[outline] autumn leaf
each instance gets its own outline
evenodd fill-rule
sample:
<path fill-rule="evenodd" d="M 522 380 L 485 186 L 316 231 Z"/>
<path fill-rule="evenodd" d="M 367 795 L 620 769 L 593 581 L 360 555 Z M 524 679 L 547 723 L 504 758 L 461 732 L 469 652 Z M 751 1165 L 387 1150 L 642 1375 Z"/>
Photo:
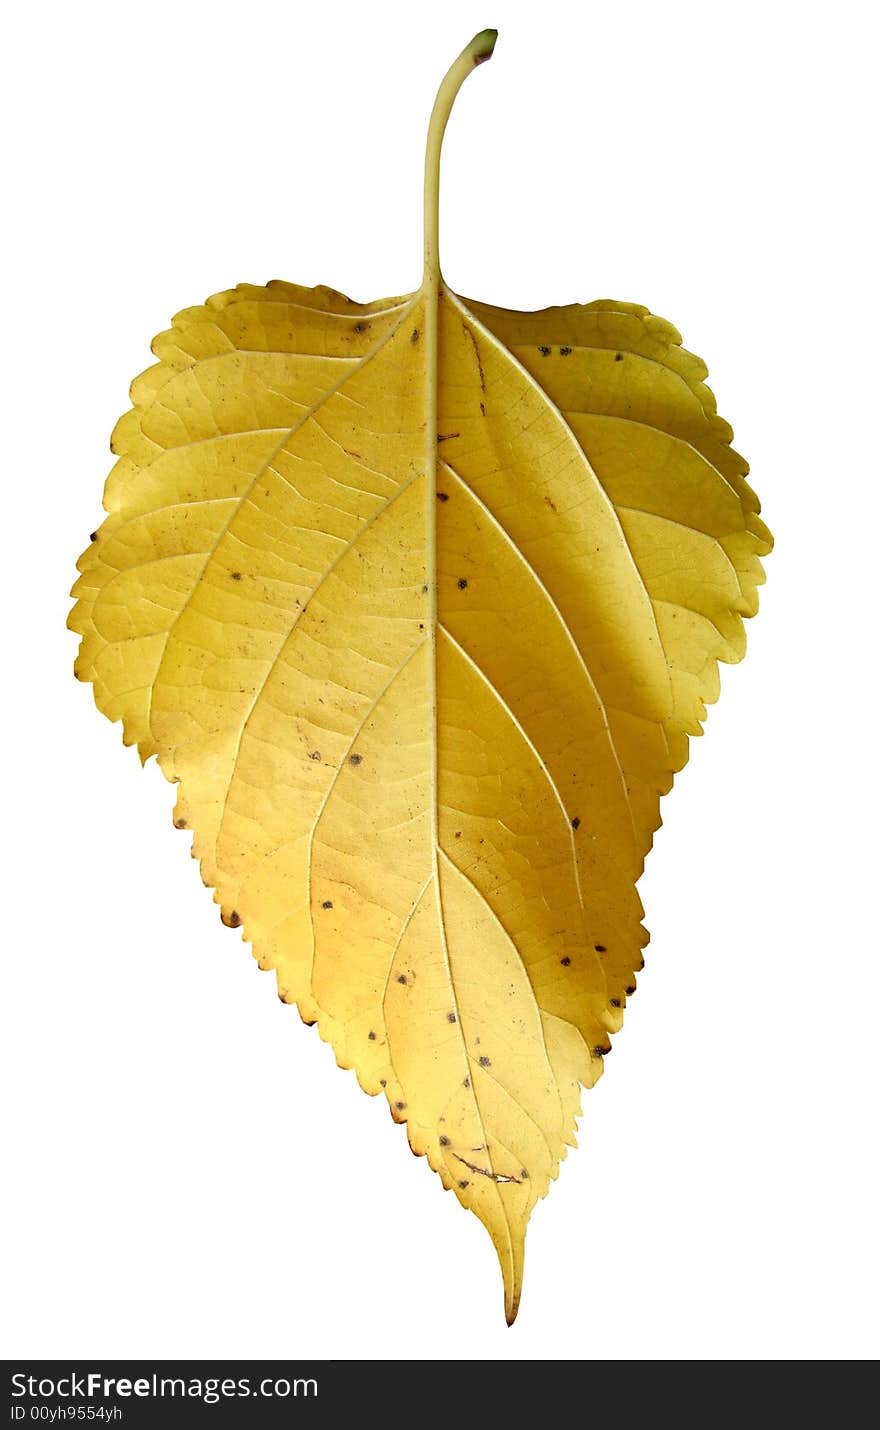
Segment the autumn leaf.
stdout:
<path fill-rule="evenodd" d="M 417 294 L 361 305 L 328 288 L 240 285 L 180 314 L 152 346 L 158 361 L 132 384 L 133 409 L 116 426 L 104 522 L 81 559 L 71 626 L 83 636 L 76 674 L 93 684 L 97 705 L 178 787 L 174 823 L 193 832 L 193 848 L 228 926 L 241 927 L 258 960 L 369 1094 L 383 1093 L 414 1148 L 488 1229 L 503 1268 L 508 1321 L 517 1314 L 527 1219 L 573 1141 L 581 1087 L 595 1083 L 635 985 L 646 937 L 636 887 L 666 793 L 718 691 L 718 661 L 739 661 L 770 538 L 697 358 L 683 350 L 674 327 L 634 304 L 603 301 L 519 314 L 460 299 L 441 279 L 437 242 L 440 145 L 452 103 L 466 74 L 492 53 L 496 33 L 486 30 L 465 49 L 442 83 L 431 120 L 426 160 L 424 281 Z"/>

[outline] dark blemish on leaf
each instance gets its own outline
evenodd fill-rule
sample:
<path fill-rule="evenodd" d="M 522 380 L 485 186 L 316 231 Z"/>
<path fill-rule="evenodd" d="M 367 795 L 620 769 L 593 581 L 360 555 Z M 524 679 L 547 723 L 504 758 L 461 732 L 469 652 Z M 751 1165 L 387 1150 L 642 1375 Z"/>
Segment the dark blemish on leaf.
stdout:
<path fill-rule="evenodd" d="M 641 958 L 639 963 L 637 966 L 637 971 L 643 971 L 645 966 L 644 958 Z"/>
<path fill-rule="evenodd" d="M 621 1008 L 621 1000 L 618 998 L 613 998 L 609 1000 L 610 1002 L 610 1006 L 616 1008 Z"/>
<path fill-rule="evenodd" d="M 559 350 L 561 356 L 566 356 L 570 355 L 572 350 L 570 346 L 561 346 Z"/>
<path fill-rule="evenodd" d="M 394 1105 L 397 1110 L 401 1111 L 405 1109 L 406 1105 L 404 1101 L 396 1101 Z"/>
<path fill-rule="evenodd" d="M 446 1016 L 447 1022 L 454 1025 L 457 1021 L 457 1017 L 455 1012 L 449 1011 Z"/>
<path fill-rule="evenodd" d="M 491 1066 L 491 1061 L 489 1057 L 485 1055 L 481 1055 L 479 1059 L 479 1065 L 484 1068 Z"/>
<path fill-rule="evenodd" d="M 479 349 L 476 338 L 473 332 L 466 323 L 462 324 L 463 331 L 472 342 L 478 369 L 481 391 L 485 392 L 485 377 L 480 355 Z"/>
<path fill-rule="evenodd" d="M 429 589 L 428 585 L 426 584 L 422 586 L 422 594 L 427 594 Z"/>
<path fill-rule="evenodd" d="M 242 578 L 242 573 L 238 571 L 234 571 L 230 573 L 230 575 L 232 580 L 236 581 L 240 581 Z"/>
<path fill-rule="evenodd" d="M 485 417 L 486 413 L 485 403 L 481 401 L 479 405 L 480 405 L 480 411 L 482 416 Z"/>
<path fill-rule="evenodd" d="M 89 537 L 90 542 L 95 542 L 98 538 L 98 532 L 93 530 Z"/>
<path fill-rule="evenodd" d="M 439 1144 L 442 1146 L 449 1146 L 449 1138 L 444 1135 L 439 1138 Z"/>
<path fill-rule="evenodd" d="M 580 826 L 580 818 L 576 816 L 572 819 L 571 823 L 573 830 L 577 830 Z"/>
<path fill-rule="evenodd" d="M 522 1169 L 520 1173 L 521 1180 L 529 1180 L 529 1174 L 526 1169 Z"/>
<path fill-rule="evenodd" d="M 411 333 L 410 342 L 415 343 L 419 341 L 421 333 L 419 328 L 415 328 Z"/>
<path fill-rule="evenodd" d="M 407 984 L 407 977 L 403 974 L 397 975 L 397 980 L 398 984 L 405 985 Z"/>
<path fill-rule="evenodd" d="M 458 839 L 462 837 L 462 830 L 461 832 L 460 830 L 455 832 L 455 838 Z"/>
<path fill-rule="evenodd" d="M 354 324 L 353 331 L 360 333 L 367 332 L 370 328 L 370 323 L 360 320 Z"/>
<path fill-rule="evenodd" d="M 555 512 L 557 511 L 556 505 L 550 497 L 549 495 L 545 495 L 544 499 L 546 504 Z"/>
<path fill-rule="evenodd" d="M 387 1086 L 387 1081 L 385 1078 L 381 1078 L 383 1079 L 380 1079 L 380 1086 L 384 1088 Z"/>
<path fill-rule="evenodd" d="M 484 1176 L 498 1183 L 516 1183 L 520 1180 L 514 1176 L 493 1172 L 470 1162 L 457 1154 L 453 1154 L 460 1162 L 473 1172 Z"/>
<path fill-rule="evenodd" d="M 471 1084 L 469 1076 L 466 1076 L 463 1081 L 463 1085 L 466 1089 L 470 1088 Z"/>
<path fill-rule="evenodd" d="M 571 965 L 571 959 L 568 955 L 559 960 L 562 966 L 567 967 Z"/>
<path fill-rule="evenodd" d="M 628 997 L 635 993 L 636 989 L 636 984 L 631 984 L 626 987 L 625 992 Z"/>
<path fill-rule="evenodd" d="M 461 1180 L 457 1183 L 460 1189 L 466 1189 L 469 1185 L 469 1181 L 465 1180 Z"/>
<path fill-rule="evenodd" d="M 330 900 L 324 900 L 322 903 L 322 909 L 328 910 L 333 908 L 333 902 Z"/>
<path fill-rule="evenodd" d="M 359 754 L 355 753 L 349 756 L 349 760 L 350 764 L 354 766 L 361 765 L 363 757 Z"/>
<path fill-rule="evenodd" d="M 448 493 L 437 491 L 436 496 L 437 500 L 441 502 L 446 502 L 449 498 Z"/>
<path fill-rule="evenodd" d="M 321 753 L 316 750 L 309 753 L 309 758 L 314 761 L 321 762 L 322 758 Z"/>
<path fill-rule="evenodd" d="M 187 820 L 183 817 L 179 817 L 174 820 L 174 824 L 175 828 L 180 829 L 187 829 Z"/>
<path fill-rule="evenodd" d="M 468 585 L 468 582 L 466 578 L 458 578 L 457 585 L 460 590 L 466 589 Z"/>
<path fill-rule="evenodd" d="M 603 944 L 598 943 L 594 945 L 594 950 L 598 953 L 603 953 L 607 952 L 607 947 Z"/>
<path fill-rule="evenodd" d="M 460 437 L 460 432 L 456 431 L 448 434 L 438 434 L 437 439 L 438 443 L 455 438 Z"/>
<path fill-rule="evenodd" d="M 600 1046 L 595 1046 L 592 1051 L 593 1056 L 597 1058 L 603 1058 L 608 1050 Z"/>
<path fill-rule="evenodd" d="M 539 345 L 538 350 L 542 356 L 548 356 L 551 352 L 551 347 L 544 345 Z"/>
<path fill-rule="evenodd" d="M 615 361 L 620 362 L 624 360 L 624 354 L 618 351 L 615 356 Z"/>
<path fill-rule="evenodd" d="M 421 631 L 425 629 L 424 623 L 419 623 L 419 627 L 418 627 Z"/>
<path fill-rule="evenodd" d="M 358 461 L 362 461 L 363 459 L 362 454 L 351 449 L 343 448 L 345 454 Z"/>
<path fill-rule="evenodd" d="M 368 1038 L 371 1042 L 376 1040 L 376 1032 L 372 1030 L 368 1032 Z"/>
<path fill-rule="evenodd" d="M 226 918 L 221 912 L 221 919 L 228 927 L 235 928 L 239 927 L 241 924 L 241 918 L 239 914 L 236 910 L 232 910 L 230 914 Z"/>

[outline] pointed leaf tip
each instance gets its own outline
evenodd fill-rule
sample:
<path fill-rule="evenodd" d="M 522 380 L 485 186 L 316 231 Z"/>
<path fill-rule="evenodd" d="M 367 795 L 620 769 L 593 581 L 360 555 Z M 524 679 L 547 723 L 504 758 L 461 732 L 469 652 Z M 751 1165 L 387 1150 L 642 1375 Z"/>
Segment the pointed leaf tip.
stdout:
<path fill-rule="evenodd" d="M 525 1237 L 525 1226 L 515 1229 L 508 1225 L 506 1235 L 500 1240 L 490 1231 L 499 1261 L 503 1278 L 506 1322 L 508 1326 L 512 1326 L 517 1316 L 521 1299 L 524 1265 Z"/>

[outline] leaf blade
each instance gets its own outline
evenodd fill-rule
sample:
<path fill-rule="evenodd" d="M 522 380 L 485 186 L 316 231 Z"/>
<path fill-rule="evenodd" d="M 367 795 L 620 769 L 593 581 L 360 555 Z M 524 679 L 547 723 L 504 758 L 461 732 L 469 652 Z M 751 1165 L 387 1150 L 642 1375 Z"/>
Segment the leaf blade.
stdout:
<path fill-rule="evenodd" d="M 532 316 L 488 310 L 437 291 L 436 422 L 425 386 L 425 298 L 357 307 L 279 286 L 221 294 L 157 341 L 161 362 L 134 386 L 135 414 L 118 425 L 120 460 L 108 483 L 109 519 L 84 556 L 72 624 L 84 637 L 78 673 L 94 682 L 97 703 L 178 785 L 176 822 L 194 830 L 194 849 L 227 923 L 242 927 L 258 959 L 371 1095 L 380 1092 L 443 1182 L 487 1227 L 502 1266 L 508 1320 L 519 1303 L 526 1222 L 573 1141 L 581 1086 L 595 1083 L 641 964 L 646 934 L 635 884 L 659 820 L 658 804 L 715 694 L 717 659 L 740 659 L 768 540 L 727 433 L 702 390 L 703 364 L 676 351 L 676 331 L 629 304 L 539 315 L 553 335 L 599 343 L 523 344 L 537 330 Z M 385 326 L 357 333 L 357 356 L 322 352 L 279 373 L 270 343 L 340 348 L 369 311 Z M 628 414 L 614 369 L 624 336 L 639 352 Z M 303 402 L 293 426 L 280 426 L 292 394 Z M 225 393 L 211 431 L 210 409 L 221 374 Z M 484 318 L 512 337 L 510 350 Z"/>

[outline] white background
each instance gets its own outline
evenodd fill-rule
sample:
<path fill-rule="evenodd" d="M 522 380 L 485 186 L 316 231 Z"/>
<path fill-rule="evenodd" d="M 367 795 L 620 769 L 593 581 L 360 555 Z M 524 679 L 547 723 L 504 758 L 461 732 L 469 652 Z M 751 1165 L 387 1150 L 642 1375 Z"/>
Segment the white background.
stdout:
<path fill-rule="evenodd" d="M 470 3 L 98 3 L 17 5 L 7 18 L 3 336 L 4 818 L 5 1294 L 4 1354 L 36 1356 L 693 1359 L 863 1358 L 877 1354 L 877 560 L 876 147 L 874 6 L 851 3 Z M 609 296 L 646 302 L 703 355 L 778 542 L 745 665 L 724 671 L 722 699 L 673 794 L 641 887 L 654 942 L 604 1079 L 587 1098 L 580 1142 L 530 1226 L 521 1318 L 505 1329 L 498 1269 L 487 1236 L 412 1156 L 381 1102 L 366 1099 L 219 920 L 171 817 L 173 794 L 152 764 L 145 772 L 70 674 L 77 641 L 64 628 L 74 561 L 99 519 L 109 432 L 170 314 L 240 280 L 327 282 L 362 299 L 408 290 L 419 282 L 422 137 L 437 81 L 464 42 L 489 23 L 502 31 L 494 59 L 466 82 L 447 134 L 442 232 L 445 276 L 463 293 L 519 308 Z"/>

